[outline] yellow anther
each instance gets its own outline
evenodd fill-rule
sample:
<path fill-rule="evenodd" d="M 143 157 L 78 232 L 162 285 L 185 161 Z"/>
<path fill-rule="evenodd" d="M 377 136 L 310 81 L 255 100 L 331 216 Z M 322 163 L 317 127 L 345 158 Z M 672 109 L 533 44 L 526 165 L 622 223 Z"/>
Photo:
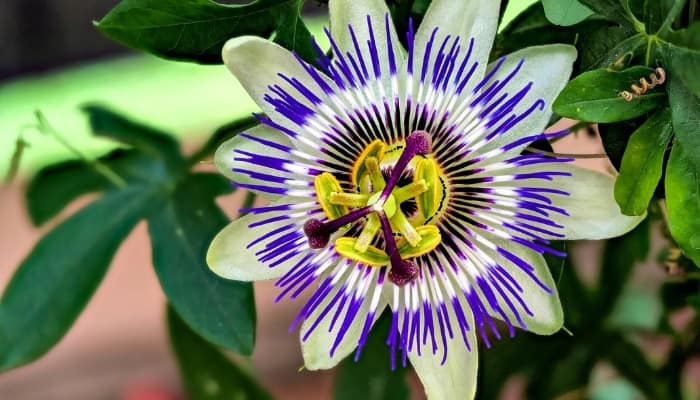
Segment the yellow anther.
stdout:
<path fill-rule="evenodd" d="M 332 193 L 339 193 L 343 191 L 337 179 L 331 173 L 324 172 L 324 173 L 317 175 L 314 180 L 314 184 L 318 200 L 324 212 L 329 219 L 336 219 L 347 214 L 349 212 L 348 208 L 342 205 L 337 205 L 332 203 L 330 198 Z"/>
<path fill-rule="evenodd" d="M 397 211 L 394 215 L 390 220 L 392 224 L 402 235 L 408 242 L 412 246 L 416 246 L 421 240 L 421 236 L 416 230 L 411 223 L 401 211 L 397 209 Z"/>
<path fill-rule="evenodd" d="M 441 237 L 439 229 L 434 225 L 423 225 L 415 229 L 420 234 L 421 238 L 420 242 L 415 245 L 412 245 L 406 241 L 402 241 L 398 243 L 399 251 L 400 254 L 403 259 L 407 259 L 417 257 L 428 253 L 435 249 L 441 243 Z"/>
<path fill-rule="evenodd" d="M 379 267 L 388 265 L 389 261 L 389 258 L 385 252 L 373 246 L 368 246 L 365 251 L 359 251 L 354 248 L 358 239 L 347 237 L 340 237 L 335 242 L 335 248 L 338 253 L 343 256 L 366 265 Z"/>
<path fill-rule="evenodd" d="M 396 188 L 392 193 L 399 204 L 405 201 L 415 197 L 427 191 L 428 187 L 424 179 L 420 179 L 400 188 Z"/>
<path fill-rule="evenodd" d="M 351 177 L 352 183 L 353 185 L 358 186 L 360 182 L 360 178 L 367 173 L 366 158 L 373 157 L 377 160 L 381 160 L 384 156 L 386 145 L 380 140 L 375 140 L 366 147 L 356 160 L 353 165 Z"/>
<path fill-rule="evenodd" d="M 365 163 L 366 169 L 369 175 L 373 188 L 373 192 L 379 192 L 383 190 L 386 184 L 385 180 L 382 174 L 377 158 L 373 157 L 367 157 Z"/>
<path fill-rule="evenodd" d="M 349 193 L 337 192 L 331 192 L 329 198 L 331 203 L 335 205 L 339 205 L 356 208 L 366 206 L 370 195 L 364 194 Z"/>
<path fill-rule="evenodd" d="M 364 227 L 357 240 L 354 246 L 355 250 L 359 252 L 365 252 L 368 248 L 375 237 L 377 233 L 381 227 L 381 223 L 379 219 L 376 214 L 370 214 L 368 217 Z"/>
<path fill-rule="evenodd" d="M 428 189 L 416 197 L 418 209 L 426 220 L 433 216 L 438 210 L 443 197 L 442 186 L 440 179 L 440 172 L 436 162 L 431 159 L 425 158 L 418 162 L 414 176 L 414 182 L 424 181 Z"/>

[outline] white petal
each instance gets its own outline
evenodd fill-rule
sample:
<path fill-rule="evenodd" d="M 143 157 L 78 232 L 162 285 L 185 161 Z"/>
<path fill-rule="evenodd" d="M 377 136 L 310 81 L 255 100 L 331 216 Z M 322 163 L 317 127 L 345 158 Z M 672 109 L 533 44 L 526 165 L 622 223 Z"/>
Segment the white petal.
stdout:
<path fill-rule="evenodd" d="M 399 41 L 385 0 L 330 0 L 329 5 L 330 23 L 331 33 L 341 51 L 355 53 L 355 48 L 348 27 L 352 26 L 362 53 L 364 62 L 371 66 L 372 60 L 367 44 L 370 37 L 367 20 L 368 16 L 371 19 L 373 30 L 382 69 L 387 67 L 386 57 L 388 57 L 388 43 L 386 37 L 385 17 L 389 16 L 389 29 L 393 52 L 397 65 L 401 65 L 403 58 Z"/>
<path fill-rule="evenodd" d="M 455 330 L 453 339 L 448 339 L 447 346 L 448 350 L 445 363 L 441 365 L 443 354 L 439 351 L 434 354 L 429 351 L 423 351 L 420 356 L 414 352 L 409 352 L 408 356 L 412 365 L 423 385 L 428 400 L 469 400 L 475 398 L 478 363 L 478 354 L 477 341 L 474 331 L 475 327 L 471 311 L 466 314 L 471 329 L 467 334 L 471 349 L 467 349 L 462 337 L 457 328 L 458 324 L 455 317 L 450 314 L 451 324 Z"/>
<path fill-rule="evenodd" d="M 415 72 L 420 70 L 425 54 L 426 46 L 429 41 L 434 29 L 438 28 L 432 53 L 435 55 L 437 48 L 448 35 L 453 39 L 459 37 L 462 44 L 462 49 L 466 49 L 470 39 L 474 38 L 474 46 L 471 58 L 472 62 L 476 60 L 479 64 L 464 92 L 470 91 L 473 86 L 481 80 L 484 73 L 497 28 L 500 0 L 479 1 L 473 0 L 456 1 L 452 0 L 433 0 L 426 13 L 416 34 L 415 41 L 415 50 L 413 63 Z"/>
<path fill-rule="evenodd" d="M 370 307 L 370 301 L 365 301 L 361 307 L 339 346 L 331 357 L 330 350 L 333 346 L 339 326 L 342 322 L 345 312 L 341 314 L 332 331 L 330 329 L 332 318 L 335 312 L 334 308 L 329 311 L 324 318 L 309 336 L 304 340 L 300 340 L 305 367 L 310 370 L 329 369 L 336 365 L 357 348 Z M 331 300 L 335 291 L 332 291 L 303 323 L 300 333 L 302 338 Z M 380 297 L 374 316 L 373 325 L 383 311 L 387 304 L 384 299 Z"/>
<path fill-rule="evenodd" d="M 534 111 L 526 118 L 501 135 L 493 139 L 491 143 L 484 149 L 492 149 L 512 142 L 526 136 L 535 135 L 544 131 L 552 114 L 551 107 L 553 101 L 569 80 L 573 64 L 577 56 L 576 47 L 560 44 L 530 47 L 518 51 L 508 55 L 503 63 L 492 79 L 502 81 L 524 59 L 522 66 L 515 76 L 500 92 L 513 95 L 523 88 L 527 83 L 532 82 L 532 87 L 528 93 L 512 111 L 516 114 L 520 114 L 527 110 L 539 99 L 544 101 L 544 109 Z M 529 144 L 524 144 L 511 151 L 518 153 Z M 489 71 L 494 68 L 495 62 L 488 66 Z"/>
<path fill-rule="evenodd" d="M 550 335 L 560 330 L 563 325 L 564 317 L 555 282 L 547 265 L 546 261 L 542 255 L 518 244 L 508 242 L 501 240 L 493 240 L 496 245 L 510 252 L 534 268 L 534 274 L 541 283 L 551 290 L 551 294 L 547 292 L 543 288 L 518 266 L 500 255 L 496 255 L 495 261 L 505 268 L 522 288 L 521 297 L 533 315 L 529 315 L 523 310 L 517 310 L 525 323 L 528 331 L 542 335 Z M 515 327 L 517 323 L 513 313 L 506 304 L 502 304 L 502 309 L 510 319 Z M 493 317 L 502 319 L 499 315 L 492 313 Z M 516 300 L 512 300 L 513 304 L 517 304 Z"/>
<path fill-rule="evenodd" d="M 298 79 L 304 87 L 316 92 L 318 87 L 295 57 L 286 49 L 268 40 L 259 37 L 247 36 L 232 38 L 223 46 L 222 55 L 224 63 L 246 90 L 249 95 L 268 115 L 272 119 L 278 123 L 284 120 L 263 97 L 269 90 L 269 86 L 276 84 L 289 93 L 298 93 L 291 86 L 281 78 L 279 74 Z M 308 105 L 302 96 L 295 96 L 296 99 Z"/>
<path fill-rule="evenodd" d="M 285 263 L 271 268 L 257 259 L 255 252 L 263 243 L 253 248 L 246 248 L 251 242 L 262 235 L 290 222 L 290 219 L 250 228 L 249 224 L 262 219 L 269 218 L 270 214 L 263 214 L 249 214 L 235 220 L 218 233 L 211 243 L 208 250 L 206 260 L 209 267 L 213 272 L 224 278 L 242 281 L 254 281 L 278 278 L 293 266 L 296 258 L 291 259 Z M 284 197 L 276 200 L 275 205 L 295 203 L 297 200 Z"/>
<path fill-rule="evenodd" d="M 259 183 L 259 180 L 254 179 L 247 175 L 232 170 L 240 168 L 247 169 L 256 168 L 235 158 L 234 150 L 240 150 L 252 153 L 282 158 L 286 159 L 290 156 L 286 153 L 269 147 L 245 137 L 239 134 L 223 143 L 216 151 L 214 160 L 219 171 L 225 176 L 236 183 L 252 184 Z M 291 142 L 288 137 L 277 130 L 264 125 L 259 125 L 246 131 L 247 134 L 286 146 L 291 147 Z M 281 196 L 257 190 L 252 191 L 270 200 L 276 200 Z"/>
<path fill-rule="evenodd" d="M 619 236 L 631 230 L 639 224 L 646 216 L 626 216 L 622 214 L 614 196 L 614 189 L 615 177 L 591 170 L 571 165 L 563 165 L 561 169 L 572 173 L 573 176 L 555 180 L 553 185 L 557 188 L 568 192 L 569 196 L 552 196 L 553 204 L 566 210 L 570 216 L 553 214 L 551 219 L 565 227 L 562 232 L 567 240 L 577 240 L 584 239 L 597 240 Z"/>

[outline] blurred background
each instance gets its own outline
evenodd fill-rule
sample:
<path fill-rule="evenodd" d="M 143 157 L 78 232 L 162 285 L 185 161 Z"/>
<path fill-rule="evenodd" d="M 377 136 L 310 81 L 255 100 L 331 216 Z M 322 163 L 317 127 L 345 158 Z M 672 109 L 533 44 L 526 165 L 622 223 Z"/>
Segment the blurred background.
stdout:
<path fill-rule="evenodd" d="M 41 110 L 53 127 L 78 150 L 89 156 L 101 155 L 112 146 L 109 142 L 91 137 L 79 106 L 87 102 L 100 102 L 122 113 L 179 135 L 185 148 L 194 148 L 222 124 L 256 110 L 255 106 L 223 66 L 208 66 L 166 61 L 129 50 L 101 36 L 91 25 L 117 4 L 119 0 L 1 0 L 0 7 L 0 175 L 6 181 L 0 190 L 0 258 L 0 286 L 4 287 L 17 266 L 41 235 L 51 228 L 52 223 L 37 230 L 28 221 L 23 203 L 23 189 L 27 179 L 42 166 L 75 156 L 70 150 L 32 128 L 35 110 Z M 150 249 L 146 228 L 142 222 L 122 245 L 105 279 L 75 325 L 57 346 L 36 362 L 0 375 L 0 399 L 24 400 L 43 399 L 105 399 L 150 400 L 183 399 L 176 365 L 171 355 L 165 325 L 165 299 L 152 268 Z M 272 304 L 275 291 L 271 283 L 255 284 L 258 319 L 256 350 L 251 360 L 239 360 L 254 369 L 264 385 L 279 399 L 329 399 L 333 372 L 303 372 L 297 332 L 289 333 L 287 329 L 302 301 Z M 622 323 L 652 326 L 661 312 L 659 304 L 651 300 L 665 274 L 654 262 L 638 270 L 628 290 L 632 305 L 617 312 Z M 596 281 L 600 244 L 583 242 L 573 248 L 583 280 Z M 583 134 L 559 142 L 556 149 L 574 149 L 579 153 L 601 153 L 600 141 L 594 136 Z M 325 8 L 310 0 L 305 10 L 311 30 L 318 33 L 327 19 Z M 502 398 L 521 399 L 524 382 L 514 377 L 502 391 Z M 233 218 L 242 198 L 240 192 L 220 202 Z M 595 373 L 601 383 L 617 385 L 615 375 L 605 364 Z M 506 21 L 534 1 L 510 1 Z M 604 170 L 613 168 L 605 159 L 583 160 L 587 166 Z M 26 143 L 16 169 L 11 166 L 18 140 Z M 617 395 L 598 398 L 637 398 L 624 384 Z M 58 219 L 70 214 L 90 199 L 84 197 L 65 211 Z M 415 399 L 421 398 L 419 385 L 412 376 Z M 648 347 L 663 349 L 664 344 L 653 342 Z M 211 165 L 203 162 L 202 169 L 211 169 Z M 700 362 L 689 367 L 700 370 Z"/>

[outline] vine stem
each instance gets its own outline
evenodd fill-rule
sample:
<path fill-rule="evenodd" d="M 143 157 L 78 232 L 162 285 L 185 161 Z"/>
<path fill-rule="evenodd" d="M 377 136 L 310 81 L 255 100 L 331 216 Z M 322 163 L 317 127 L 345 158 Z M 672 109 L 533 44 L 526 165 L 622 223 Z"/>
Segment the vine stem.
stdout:
<path fill-rule="evenodd" d="M 601 153 L 586 154 L 564 153 L 550 152 L 537 149 L 531 147 L 527 147 L 526 150 L 554 157 L 568 157 L 580 159 L 588 159 L 607 158 L 608 156 L 607 154 Z"/>
<path fill-rule="evenodd" d="M 72 145 L 69 141 L 64 138 L 51 126 L 46 118 L 40 110 L 35 110 L 35 116 L 38 122 L 36 129 L 42 134 L 53 137 L 56 141 L 90 167 L 97 173 L 102 176 L 115 186 L 119 188 L 123 188 L 127 186 L 127 182 L 113 170 L 103 163 L 98 160 L 90 158 L 78 149 Z"/>

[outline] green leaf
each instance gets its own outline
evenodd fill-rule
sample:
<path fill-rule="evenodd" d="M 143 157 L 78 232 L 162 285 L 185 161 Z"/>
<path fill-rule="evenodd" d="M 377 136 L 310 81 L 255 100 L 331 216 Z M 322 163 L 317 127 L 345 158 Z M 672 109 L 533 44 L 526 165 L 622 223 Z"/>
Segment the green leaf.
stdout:
<path fill-rule="evenodd" d="M 82 107 L 83 111 L 88 115 L 91 128 L 95 135 L 107 137 L 128 145 L 144 153 L 161 157 L 173 168 L 179 167 L 183 162 L 178 142 L 170 135 L 157 129 L 148 126 L 142 123 L 133 121 L 104 107 L 97 105 L 87 105 Z"/>
<path fill-rule="evenodd" d="M 557 25 L 568 26 L 576 24 L 582 21 L 592 15 L 593 11 L 579 2 L 578 0 L 541 0 L 548 20 Z"/>
<path fill-rule="evenodd" d="M 40 226 L 56 215 L 71 202 L 81 195 L 103 190 L 111 186 L 108 180 L 87 165 L 82 161 L 69 161 L 52 165 L 43 169 L 30 181 L 25 193 L 27 208 L 32 223 L 36 226 Z"/>
<path fill-rule="evenodd" d="M 416 27 L 422 22 L 423 15 L 425 11 L 424 9 L 422 14 L 417 14 L 413 12 L 414 7 L 419 6 L 418 1 L 414 0 L 404 1 L 406 0 L 392 1 L 391 0 L 386 2 L 391 14 L 392 20 L 397 32 L 407 32 L 409 20 L 412 20 L 413 26 Z M 399 33 L 398 37 L 405 49 L 407 47 L 406 36 Z"/>
<path fill-rule="evenodd" d="M 620 207 L 623 214 L 628 215 L 644 215 L 653 196 L 662 174 L 664 155 L 673 133 L 670 120 L 671 116 L 669 108 L 665 108 L 652 116 L 638 129 L 631 136 L 623 157 L 619 175 L 616 180 L 614 192 L 615 198 Z"/>
<path fill-rule="evenodd" d="M 89 164 L 82 160 L 72 160 L 49 166 L 43 169 L 30 181 L 25 193 L 26 204 L 32 223 L 38 226 L 53 218 L 71 202 L 80 196 L 85 194 L 122 188 L 128 183 L 146 183 L 161 182 L 165 177 L 164 169 L 160 162 L 133 150 L 117 149 L 100 158 L 95 162 L 110 170 L 124 182 L 124 186 L 116 184 L 98 171 L 93 164 Z"/>
<path fill-rule="evenodd" d="M 696 96 L 700 96 L 700 80 L 698 80 L 698 71 L 700 71 L 700 49 L 694 49 L 668 42 L 661 42 L 659 49 L 665 65 L 669 71 L 669 75 L 679 78 L 686 87 Z M 695 34 L 700 36 L 700 29 L 695 29 Z"/>
<path fill-rule="evenodd" d="M 662 34 L 670 29 L 672 23 L 678 16 L 682 10 L 686 0 L 645 0 L 644 3 L 643 17 L 647 32 L 651 34 Z"/>
<path fill-rule="evenodd" d="M 6 370 L 36 359 L 57 343 L 70 327 L 86 304 L 103 277 L 117 248 L 143 215 L 147 213 L 153 204 L 152 193 L 139 186 L 134 186 L 124 190 L 107 193 L 100 199 L 79 211 L 45 235 L 36 245 L 18 268 L 0 300 L 0 370 Z"/>
<path fill-rule="evenodd" d="M 409 398 L 409 389 L 405 381 L 405 375 L 406 369 L 400 367 L 393 371 L 390 370 L 390 357 L 388 348 L 385 343 L 391 327 L 390 313 L 386 313 L 374 324 L 366 345 L 362 352 L 360 359 L 356 362 L 349 356 L 340 364 L 334 385 L 334 400 L 401 400 Z"/>
<path fill-rule="evenodd" d="M 564 117 L 590 122 L 615 122 L 630 119 L 641 115 L 655 108 L 663 102 L 666 96 L 662 89 L 657 87 L 648 91 L 631 101 L 626 101 L 619 93 L 630 89 L 631 85 L 639 82 L 640 77 L 647 78 L 653 71 L 649 68 L 637 66 L 622 71 L 600 70 L 589 71 L 580 75 L 568 83 L 553 104 L 554 112 Z"/>
<path fill-rule="evenodd" d="M 595 32 L 610 24 L 606 21 L 589 19 L 575 26 L 566 28 L 552 24 L 545 15 L 542 3 L 536 2 L 529 7 L 509 23 L 497 36 L 492 57 L 496 58 L 528 46 L 556 43 L 575 43 L 577 37 L 587 32 Z"/>
<path fill-rule="evenodd" d="M 167 315 L 168 331 L 188 399 L 193 400 L 222 400 L 226 399 L 249 400 L 269 400 L 273 398 L 247 373 L 242 370 L 211 344 L 191 330 L 180 318 L 172 308 L 168 306 Z"/>
<path fill-rule="evenodd" d="M 614 167 L 619 171 L 621 168 L 622 159 L 630 137 L 639 127 L 644 122 L 645 117 L 636 119 L 606 124 L 597 124 L 605 151 Z"/>
<path fill-rule="evenodd" d="M 274 9 L 270 12 L 274 17 L 276 21 L 277 30 L 274 38 L 274 42 L 290 50 L 295 50 L 297 54 L 312 64 L 315 64 L 318 56 L 312 45 L 312 35 L 301 18 L 300 13 L 304 3 L 304 0 L 298 0 L 295 2 L 296 12 L 292 12 L 288 9 Z"/>
<path fill-rule="evenodd" d="M 643 54 L 647 44 L 647 38 L 641 34 L 634 34 L 634 31 L 628 27 L 612 26 L 607 26 L 603 27 L 594 27 L 581 35 L 580 42 L 578 46 L 580 54 L 580 63 L 579 70 L 584 71 L 601 68 L 609 68 L 620 69 L 625 67 L 632 59 Z"/>
<path fill-rule="evenodd" d="M 700 50 L 700 21 L 694 23 L 686 28 L 678 30 L 666 32 L 660 37 L 677 46 L 684 47 L 691 50 Z"/>
<path fill-rule="evenodd" d="M 665 184 L 668 224 L 671 235 L 681 248 L 686 256 L 692 260 L 696 265 L 700 266 L 700 171 L 697 166 L 692 163 L 688 153 L 698 152 L 696 147 L 687 149 L 677 141 L 673 146 L 666 170 Z"/>
<path fill-rule="evenodd" d="M 99 30 L 110 38 L 127 46 L 146 51 L 164 58 L 210 64 L 222 64 L 221 50 L 225 42 L 230 38 L 243 35 L 253 35 L 268 38 L 277 30 L 278 42 L 289 44 L 302 45 L 294 38 L 294 34 L 300 34 L 300 41 L 305 36 L 306 28 L 300 29 L 304 24 L 299 20 L 292 27 L 279 25 L 297 19 L 301 0 L 256 0 L 244 5 L 234 5 L 220 4 L 211 0 L 123 0 L 95 25 Z"/>
<path fill-rule="evenodd" d="M 245 355 L 252 353 L 255 336 L 255 313 L 252 284 L 226 280 L 213 274 L 205 263 L 206 252 L 211 240 L 229 221 L 213 200 L 216 196 L 231 191 L 231 186 L 222 175 L 198 173 L 190 176 L 177 186 L 165 205 L 149 217 L 148 223 L 153 249 L 153 262 L 162 287 L 171 304 L 192 329 L 212 343 Z"/>
<path fill-rule="evenodd" d="M 678 80 L 672 77 L 669 82 L 669 100 L 671 105 L 671 109 L 673 128 L 676 136 L 677 144 L 684 148 L 687 159 L 693 164 L 696 170 L 700 170 L 700 97 L 696 96 L 685 88 Z"/>
<path fill-rule="evenodd" d="M 613 22 L 620 24 L 625 24 L 630 25 L 634 24 L 634 18 L 623 8 L 621 0 L 580 0 L 581 3 L 596 13 L 603 17 L 608 19 Z"/>

